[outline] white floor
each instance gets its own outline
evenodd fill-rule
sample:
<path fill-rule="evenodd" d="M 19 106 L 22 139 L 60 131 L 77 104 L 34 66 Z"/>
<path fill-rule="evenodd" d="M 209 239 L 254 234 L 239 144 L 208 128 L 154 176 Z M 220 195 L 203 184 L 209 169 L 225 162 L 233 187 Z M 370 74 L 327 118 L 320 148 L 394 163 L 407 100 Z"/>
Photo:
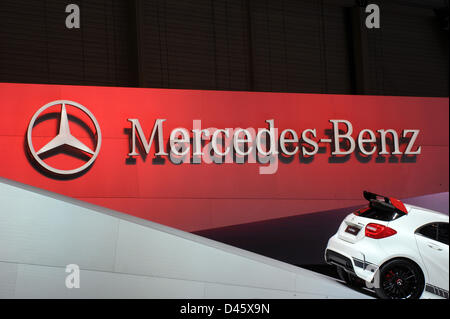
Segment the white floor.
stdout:
<path fill-rule="evenodd" d="M 0 178 L 0 298 L 369 298 L 365 295 L 350 289 L 331 278 L 195 235 L 45 191 Z M 67 274 L 65 266 L 70 264 L 77 264 L 80 268 L 80 288 L 68 289 L 65 284 Z"/>

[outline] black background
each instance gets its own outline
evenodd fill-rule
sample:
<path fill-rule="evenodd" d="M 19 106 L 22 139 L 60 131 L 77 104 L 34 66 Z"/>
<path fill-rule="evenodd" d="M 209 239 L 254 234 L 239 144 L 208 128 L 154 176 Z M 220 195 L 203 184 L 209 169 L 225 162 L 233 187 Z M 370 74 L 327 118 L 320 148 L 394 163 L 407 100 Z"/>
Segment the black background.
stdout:
<path fill-rule="evenodd" d="M 369 1 L 381 5 L 381 29 L 367 29 L 364 25 L 366 14 L 353 0 L 86 0 L 71 1 L 51 0 L 0 0 L 0 82 L 43 83 L 112 86 L 288 92 L 423 96 L 448 96 L 448 31 L 443 30 L 434 9 L 447 8 L 448 19 L 448 0 L 407 0 Z M 81 7 L 81 29 L 66 29 L 65 6 L 73 2 Z"/>

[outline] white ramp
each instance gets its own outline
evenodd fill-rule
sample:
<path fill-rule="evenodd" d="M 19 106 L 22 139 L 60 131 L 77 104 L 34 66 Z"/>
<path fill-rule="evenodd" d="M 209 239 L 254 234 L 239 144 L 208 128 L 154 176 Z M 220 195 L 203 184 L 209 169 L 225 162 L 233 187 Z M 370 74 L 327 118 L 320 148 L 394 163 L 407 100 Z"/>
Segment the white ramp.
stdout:
<path fill-rule="evenodd" d="M 367 298 L 367 296 L 352 290 L 330 278 L 268 258 L 195 235 L 66 197 L 0 178 L 0 298 Z M 80 288 L 66 289 L 66 266 L 70 264 L 77 264 L 80 269 Z"/>

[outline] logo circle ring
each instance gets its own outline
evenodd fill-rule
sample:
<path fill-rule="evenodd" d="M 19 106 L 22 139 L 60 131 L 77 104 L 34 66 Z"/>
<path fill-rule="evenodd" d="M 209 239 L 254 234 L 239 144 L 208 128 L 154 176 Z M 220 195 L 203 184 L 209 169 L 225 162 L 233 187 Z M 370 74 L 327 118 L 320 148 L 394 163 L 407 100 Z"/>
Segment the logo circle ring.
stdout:
<path fill-rule="evenodd" d="M 76 102 L 67 100 L 57 100 L 48 103 L 41 107 L 33 116 L 29 124 L 27 132 L 27 138 L 28 146 L 34 159 L 43 167 L 51 172 L 58 174 L 66 175 L 70 175 L 75 174 L 81 172 L 86 169 L 94 162 L 98 155 L 100 150 L 101 144 L 101 132 L 100 127 L 96 119 L 92 113 L 88 109 L 82 105 Z M 59 104 L 65 104 L 70 105 L 79 109 L 89 116 L 95 127 L 97 135 L 97 143 L 96 148 L 92 157 L 85 164 L 78 168 L 70 170 L 63 170 L 54 168 L 45 163 L 41 158 L 37 155 L 32 142 L 32 132 L 34 124 L 38 116 L 45 110 L 50 107 Z"/>

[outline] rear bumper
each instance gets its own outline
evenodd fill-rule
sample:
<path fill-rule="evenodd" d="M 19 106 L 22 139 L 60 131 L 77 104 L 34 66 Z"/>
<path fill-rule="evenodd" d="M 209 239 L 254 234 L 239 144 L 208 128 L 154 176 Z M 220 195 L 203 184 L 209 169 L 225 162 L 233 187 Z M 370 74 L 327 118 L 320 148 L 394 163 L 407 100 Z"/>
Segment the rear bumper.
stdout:
<path fill-rule="evenodd" d="M 329 264 L 333 264 L 346 270 L 347 272 L 354 273 L 354 268 L 351 259 L 333 250 L 329 249 L 327 249 L 325 253 L 325 261 Z"/>
<path fill-rule="evenodd" d="M 350 243 L 338 238 L 337 234 L 329 239 L 329 241 L 325 253 L 325 260 L 327 263 L 335 265 L 342 268 L 346 271 L 354 274 L 358 277 L 370 283 L 377 271 L 379 266 L 372 261 L 368 253 L 371 249 L 367 246 L 365 250 L 365 245 L 361 243 L 355 244 Z"/>

